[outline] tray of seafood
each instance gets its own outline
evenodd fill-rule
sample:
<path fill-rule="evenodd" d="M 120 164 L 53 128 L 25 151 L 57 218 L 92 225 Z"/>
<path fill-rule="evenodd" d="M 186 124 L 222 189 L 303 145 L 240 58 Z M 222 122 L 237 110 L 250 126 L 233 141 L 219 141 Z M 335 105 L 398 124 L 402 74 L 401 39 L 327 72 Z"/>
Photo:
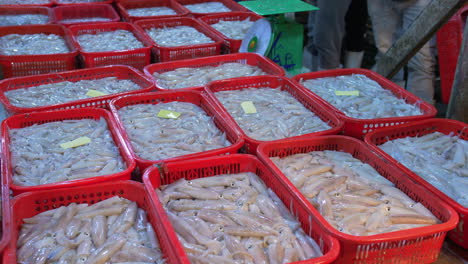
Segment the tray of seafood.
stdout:
<path fill-rule="evenodd" d="M 86 5 L 92 3 L 107 4 L 111 4 L 115 1 L 113 0 L 53 0 L 55 5 L 61 6 L 64 5 L 73 5 L 75 6 L 80 5 Z"/>
<path fill-rule="evenodd" d="M 200 159 L 194 159 L 181 162 L 171 162 L 146 170 L 142 179 L 155 207 L 166 212 L 162 221 L 170 221 L 172 228 L 168 230 L 169 235 L 175 238 L 173 242 L 175 246 L 184 248 L 185 253 L 180 256 L 183 263 L 242 263 L 251 261 L 251 263 L 330 263 L 334 261 L 339 251 L 338 243 L 326 231 L 314 215 L 309 214 L 304 205 L 294 198 L 293 193 L 258 160 L 254 156 L 237 154 Z"/>
<path fill-rule="evenodd" d="M 44 24 L 48 24 L 52 23 L 53 17 L 51 8 L 39 6 L 29 7 L 22 7 L 0 6 L 0 26 L 18 26 L 23 25 Z"/>
<path fill-rule="evenodd" d="M 71 70 L 75 69 L 76 59 L 78 53 L 77 49 L 72 40 L 69 31 L 61 25 L 32 25 L 18 26 L 0 27 L 0 64 L 2 68 L 3 76 L 7 78 L 19 76 L 31 75 Z"/>
<path fill-rule="evenodd" d="M 198 18 L 207 24 L 221 34 L 220 36 L 223 38 L 224 44 L 224 53 L 237 53 L 241 45 L 242 41 L 249 29 L 253 26 L 254 22 L 264 17 L 252 12 L 231 12 L 224 14 L 208 15 Z"/>
<path fill-rule="evenodd" d="M 124 20 L 132 23 L 136 21 L 146 19 L 165 18 L 177 16 L 185 16 L 190 12 L 175 1 L 171 0 L 123 0 L 117 2 L 116 5 L 121 15 Z"/>
<path fill-rule="evenodd" d="M 1 256 L 5 247 L 7 247 L 7 246 L 10 241 L 10 231 L 9 231 L 11 223 L 11 213 L 10 200 L 9 191 L 8 187 L 7 187 L 2 184 L 0 188 L 0 244 L 0 256 Z"/>
<path fill-rule="evenodd" d="M 426 188 L 457 211 L 460 217 L 459 225 L 452 231 L 448 235 L 451 239 L 464 248 L 468 248 L 468 174 L 468 125 L 458 121 L 446 119 L 428 119 L 373 132 L 366 135 L 365 142 L 377 153 L 405 172 L 413 179 Z"/>
<path fill-rule="evenodd" d="M 209 15 L 224 13 L 238 11 L 249 11 L 245 7 L 231 0 L 175 0 L 185 8 L 189 10 L 190 16 L 197 17 L 197 18 L 202 16 Z"/>
<path fill-rule="evenodd" d="M 145 74 L 155 80 L 156 89 L 163 91 L 178 89 L 185 89 L 202 90 L 209 82 L 217 80 L 262 75 L 276 75 L 285 76 L 285 70 L 264 56 L 253 53 L 238 53 L 234 54 L 220 55 L 186 60 L 158 63 L 149 65 L 144 68 Z"/>
<path fill-rule="evenodd" d="M 80 52 L 80 57 L 84 67 L 94 67 L 118 64 L 131 66 L 141 70 L 145 66 L 151 63 L 151 42 L 143 32 L 132 24 L 123 22 L 111 22 L 107 23 L 75 25 L 69 27 L 74 41 Z"/>
<path fill-rule="evenodd" d="M 257 76 L 211 82 L 207 87 L 209 95 L 222 114 L 234 124 L 243 134 L 248 153 L 255 154 L 257 146 L 262 142 L 280 140 L 284 138 L 338 134 L 342 129 L 343 124 L 334 113 L 312 97 L 308 97 L 296 84 L 285 77 L 279 76 Z"/>
<path fill-rule="evenodd" d="M 41 111 L 58 110 L 74 108 L 93 107 L 108 108 L 108 104 L 110 100 L 118 96 L 144 92 L 149 92 L 154 89 L 154 85 L 151 79 L 145 76 L 134 68 L 122 65 L 115 65 L 88 69 L 82 69 L 65 72 L 22 77 L 10 78 L 0 81 L 0 98 L 8 113 L 13 114 Z"/>
<path fill-rule="evenodd" d="M 89 23 L 112 22 L 117 22 L 120 20 L 120 16 L 118 14 L 111 5 L 107 4 L 89 4 L 85 5 L 74 5 L 70 6 L 66 5 L 53 8 L 54 19 L 54 23 L 60 24 L 68 26 L 79 24 Z"/>
<path fill-rule="evenodd" d="M 110 106 L 114 116 L 118 123 L 124 139 L 127 143 L 134 159 L 141 172 L 149 166 L 163 162 L 191 159 L 197 157 L 204 157 L 236 153 L 243 145 L 243 140 L 239 133 L 230 122 L 224 119 L 216 110 L 205 96 L 198 92 L 192 91 L 181 91 L 175 92 L 149 93 L 120 97 L 111 101 Z"/>
<path fill-rule="evenodd" d="M 2 173 L 5 178 L 4 183 L 11 188 L 15 195 L 25 192 L 80 186 L 100 182 L 130 179 L 131 174 L 136 166 L 110 112 L 106 110 L 97 108 L 83 108 L 54 111 L 27 113 L 13 116 L 5 120 L 2 124 L 2 158 L 4 162 Z"/>
<path fill-rule="evenodd" d="M 151 19 L 136 21 L 135 24 L 144 30 L 151 40 L 153 44 L 153 52 L 157 62 L 162 62 L 218 55 L 221 53 L 222 40 L 216 32 L 212 31 L 207 25 L 202 23 L 195 19 L 186 17 L 171 18 Z"/>
<path fill-rule="evenodd" d="M 301 74 L 294 76 L 293 79 L 306 89 L 309 94 L 319 95 L 321 102 L 322 102 L 339 114 L 339 118 L 345 122 L 343 133 L 346 135 L 358 138 L 363 138 L 367 133 L 381 128 L 434 117 L 437 112 L 436 108 L 382 76 L 372 71 L 364 69 L 339 69 L 326 71 Z"/>
<path fill-rule="evenodd" d="M 458 216 L 450 206 L 437 198 L 426 189 L 409 178 L 407 174 L 387 162 L 375 153 L 362 142 L 354 138 L 343 136 L 325 136 L 321 137 L 294 139 L 262 144 L 258 148 L 258 157 L 271 169 L 274 174 L 281 178 L 313 214 L 318 214 L 331 234 L 340 241 L 341 251 L 336 263 L 429 263 L 436 260 L 447 232 L 457 226 Z"/>
<path fill-rule="evenodd" d="M 11 242 L 6 249 L 3 255 L 3 263 L 153 263 L 158 264 L 167 263 L 178 263 L 178 255 L 164 231 L 168 225 L 160 221 L 160 212 L 155 211 L 145 190 L 143 184 L 130 181 L 117 181 L 110 183 L 103 183 L 71 188 L 66 188 L 21 194 L 12 200 L 12 209 Z"/>
<path fill-rule="evenodd" d="M 13 7 L 33 7 L 37 6 L 52 7 L 54 4 L 54 0 L 2 0 L 0 4 L 0 6 Z"/>

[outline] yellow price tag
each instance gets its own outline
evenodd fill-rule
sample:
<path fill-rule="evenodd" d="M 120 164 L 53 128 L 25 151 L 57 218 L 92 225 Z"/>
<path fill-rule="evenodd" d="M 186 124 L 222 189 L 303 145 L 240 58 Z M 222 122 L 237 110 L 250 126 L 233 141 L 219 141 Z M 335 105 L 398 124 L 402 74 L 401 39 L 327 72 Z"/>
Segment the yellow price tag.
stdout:
<path fill-rule="evenodd" d="M 335 95 L 340 96 L 359 96 L 359 91 L 357 90 L 353 90 L 355 91 L 335 91 Z"/>
<path fill-rule="evenodd" d="M 172 111 L 168 110 L 160 110 L 160 111 L 157 116 L 161 118 L 172 119 L 178 119 L 176 118 L 180 117 L 181 113 L 179 112 Z"/>
<path fill-rule="evenodd" d="M 87 96 L 92 97 L 96 97 L 108 95 L 108 94 L 95 90 L 91 89 L 86 93 Z"/>
<path fill-rule="evenodd" d="M 257 113 L 256 107 L 254 105 L 252 101 L 246 101 L 241 103 L 241 106 L 243 110 L 246 114 L 250 114 Z"/>
<path fill-rule="evenodd" d="M 90 138 L 85 136 L 86 137 L 81 137 L 71 141 L 60 144 L 60 147 L 64 148 L 62 149 L 74 148 L 80 146 L 85 145 L 91 142 L 91 140 Z"/>

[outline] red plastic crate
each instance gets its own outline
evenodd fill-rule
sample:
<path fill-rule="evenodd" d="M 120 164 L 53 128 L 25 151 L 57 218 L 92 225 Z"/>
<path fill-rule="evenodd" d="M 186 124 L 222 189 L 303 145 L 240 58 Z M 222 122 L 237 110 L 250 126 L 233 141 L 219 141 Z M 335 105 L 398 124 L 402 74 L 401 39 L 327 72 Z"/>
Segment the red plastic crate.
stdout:
<path fill-rule="evenodd" d="M 337 69 L 317 72 L 313 72 L 296 75 L 292 79 L 305 89 L 307 94 L 314 95 L 319 98 L 319 101 L 335 111 L 340 119 L 344 121 L 344 135 L 351 136 L 357 138 L 363 138 L 368 132 L 386 127 L 425 119 L 434 117 L 437 113 L 437 111 L 435 107 L 419 98 L 382 76 L 370 70 L 364 69 Z M 305 80 L 346 75 L 351 75 L 353 74 L 361 74 L 377 82 L 382 88 L 390 91 L 398 98 L 405 99 L 406 103 L 413 104 L 418 104 L 423 114 L 417 116 L 395 117 L 368 119 L 360 119 L 347 116 L 340 110 L 313 92 L 303 86 L 300 82 L 301 79 Z"/>
<path fill-rule="evenodd" d="M 218 2 L 223 4 L 228 8 L 232 10 L 229 12 L 239 11 L 249 11 L 248 9 L 243 6 L 232 0 L 175 0 L 183 6 L 186 5 L 192 4 L 196 4 L 208 2 Z M 200 17 L 205 15 L 224 14 L 228 13 L 228 12 L 208 13 L 196 13 L 192 12 L 189 10 L 191 16 L 196 17 Z"/>
<path fill-rule="evenodd" d="M 66 5 L 87 5 L 92 3 L 107 4 L 111 4 L 115 1 L 113 0 L 105 0 L 89 2 L 89 0 L 83 0 L 83 2 L 81 3 L 68 3 L 64 1 L 60 0 L 50 0 L 53 1 L 55 5 L 59 6 Z"/>
<path fill-rule="evenodd" d="M 145 187 L 151 198 L 154 207 L 164 212 L 164 210 L 155 191 L 160 186 L 172 183 L 181 178 L 189 180 L 208 177 L 223 174 L 231 174 L 247 172 L 254 172 L 272 191 L 278 195 L 283 202 L 298 219 L 304 231 L 316 241 L 324 254 L 320 257 L 295 263 L 302 263 L 319 264 L 332 263 L 337 257 L 339 250 L 339 246 L 336 240 L 329 235 L 321 222 L 317 220 L 316 215 L 310 214 L 303 203 L 299 202 L 292 191 L 280 179 L 270 172 L 266 166 L 253 156 L 238 154 L 226 156 L 167 163 L 162 165 L 160 169 L 153 167 L 145 171 L 143 178 Z M 174 230 L 168 228 L 168 232 L 176 248 L 182 248 L 181 244 L 178 240 Z M 179 255 L 183 263 L 190 263 L 185 253 Z M 169 221 L 165 213 L 162 218 L 164 222 Z"/>
<path fill-rule="evenodd" d="M 17 114 L 22 113 L 44 111 L 68 109 L 87 107 L 94 107 L 107 108 L 111 99 L 119 96 L 144 92 L 149 92 L 154 89 L 154 85 L 151 79 L 147 77 L 132 67 L 120 65 L 115 65 L 88 69 L 83 69 L 66 72 L 14 78 L 10 78 L 0 81 L 0 100 L 9 114 Z M 132 91 L 78 100 L 59 104 L 35 107 L 22 107 L 14 106 L 5 95 L 5 92 L 12 90 L 28 88 L 29 87 L 66 81 L 75 82 L 82 80 L 91 80 L 105 78 L 108 77 L 115 77 L 120 80 L 124 79 L 133 81 L 142 88 Z"/>
<path fill-rule="evenodd" d="M 111 22 L 117 22 L 120 20 L 120 16 L 118 14 L 110 4 L 89 4 L 85 5 L 70 5 L 60 6 L 53 8 L 54 19 L 54 23 L 61 24 L 67 26 L 94 23 L 92 24 Z M 105 18 L 110 19 L 107 21 L 81 22 L 66 22 L 65 20 L 69 19 L 73 19 L 94 18 L 94 17 Z"/>
<path fill-rule="evenodd" d="M 71 70 L 75 69 L 76 65 L 76 57 L 78 54 L 78 50 L 74 44 L 69 31 L 64 27 L 60 25 L 49 25 L 32 25 L 20 26 L 0 27 L 0 36 L 3 36 L 11 34 L 37 34 L 41 33 L 48 34 L 55 34 L 63 37 L 71 51 L 67 53 L 55 54 L 29 55 L 15 55 L 11 56 L 5 55 L 0 55 L 0 64 L 2 68 L 4 78 L 32 75 Z"/>
<path fill-rule="evenodd" d="M 217 99 L 214 93 L 221 91 L 232 90 L 241 90 L 245 88 L 262 88 L 267 87 L 274 88 L 281 87 L 281 90 L 287 92 L 295 98 L 303 105 L 326 123 L 332 127 L 330 129 L 302 135 L 291 137 L 292 138 L 299 138 L 313 136 L 331 135 L 340 133 L 344 123 L 330 110 L 317 100 L 313 95 L 309 96 L 302 91 L 297 85 L 286 77 L 278 76 L 258 76 L 256 77 L 246 77 L 228 80 L 215 81 L 206 86 L 209 93 L 209 95 L 219 110 L 231 123 L 235 124 L 237 129 L 241 132 L 244 138 L 246 149 L 248 153 L 255 154 L 259 144 L 267 141 L 256 140 L 246 135 L 234 119 L 225 108 Z M 269 141 L 271 142 L 275 142 L 279 140 Z"/>
<path fill-rule="evenodd" d="M 223 21 L 241 21 L 250 18 L 250 21 L 256 21 L 263 18 L 263 17 L 252 12 L 231 12 L 229 13 L 223 13 L 215 15 L 208 15 L 198 18 L 202 21 L 210 26 L 217 23 L 222 20 Z M 214 28 L 211 29 L 215 31 L 220 34 L 224 42 L 225 53 L 238 53 L 243 39 L 233 39 L 226 36 L 222 33 L 218 31 Z"/>
<path fill-rule="evenodd" d="M 151 199 L 145 190 L 143 184 L 131 181 L 117 181 L 110 183 L 104 183 L 72 188 L 66 188 L 22 194 L 16 197 L 12 200 L 12 224 L 9 230 L 13 239 L 4 253 L 2 263 L 16 263 L 17 251 L 16 246 L 18 234 L 24 219 L 32 217 L 42 212 L 57 208 L 61 206 L 67 206 L 72 203 L 84 203 L 93 204 L 106 199 L 116 196 L 122 197 L 137 203 L 139 207 L 146 211 L 149 223 L 151 223 L 159 241 L 161 250 L 168 263 L 180 263 L 179 258 L 180 253 L 172 246 L 172 237 L 169 237 L 166 230 L 169 228 L 168 222 L 161 221 L 161 215 L 165 212 L 160 212 L 153 208 Z"/>
<path fill-rule="evenodd" d="M 111 110 L 118 125 L 124 140 L 127 144 L 133 158 L 136 162 L 138 167 L 141 172 L 148 167 L 162 162 L 177 161 L 184 161 L 189 159 L 237 153 L 238 150 L 242 147 L 244 142 L 240 134 L 229 121 L 224 119 L 220 113 L 218 113 L 207 98 L 199 92 L 193 91 L 181 91 L 177 92 L 172 92 L 150 93 L 127 96 L 117 98 L 111 101 L 110 106 Z M 129 137 L 118 113 L 118 110 L 128 105 L 145 104 L 155 104 L 172 102 L 174 101 L 191 103 L 198 106 L 204 110 L 208 116 L 213 117 L 213 121 L 218 128 L 226 134 L 226 138 L 233 144 L 230 146 L 197 153 L 180 156 L 161 160 L 149 160 L 139 157 L 134 150 Z"/>
<path fill-rule="evenodd" d="M 0 4 L 0 15 L 18 15 L 29 14 L 33 15 L 34 14 L 45 15 L 49 17 L 48 21 L 44 24 L 49 24 L 53 22 L 52 19 L 53 21 L 52 9 L 47 7 L 39 6 L 26 7 L 18 6 L 12 6 L 14 7 L 6 6 L 1 6 Z"/>
<path fill-rule="evenodd" d="M 441 101 L 445 104 L 449 103 L 451 91 L 455 75 L 459 53 L 462 43 L 464 23 L 464 19 L 466 19 L 466 11 L 468 11 L 468 5 L 464 5 L 440 30 L 438 30 L 436 35 L 438 54 L 441 90 Z M 465 12 L 464 16 L 461 15 Z"/>
<path fill-rule="evenodd" d="M 285 70 L 279 66 L 268 58 L 255 53 L 238 53 L 236 54 L 220 55 L 194 59 L 159 63 L 149 65 L 144 68 L 144 71 L 147 76 L 153 79 L 157 89 L 163 91 L 172 91 L 175 89 L 168 89 L 159 85 L 158 82 L 153 75 L 156 72 L 161 74 L 162 73 L 175 70 L 179 68 L 183 68 L 187 67 L 194 68 L 210 66 L 217 66 L 226 63 L 230 63 L 234 62 L 256 66 L 260 68 L 269 75 L 274 75 L 285 76 Z M 196 86 L 192 87 L 177 89 L 176 90 L 186 89 L 197 90 L 203 90 L 205 86 Z"/>
<path fill-rule="evenodd" d="M 124 20 L 132 23 L 136 21 L 145 19 L 164 18 L 179 16 L 185 16 L 190 12 L 185 8 L 173 0 L 121 0 L 123 1 L 118 1 L 116 5 L 121 15 Z M 128 12 L 129 9 L 140 8 L 147 8 L 150 7 L 168 7 L 174 10 L 178 14 L 176 15 L 154 16 L 131 16 Z"/>
<path fill-rule="evenodd" d="M 460 219 L 459 225 L 452 231 L 448 235 L 451 239 L 464 248 L 468 248 L 468 209 L 461 205 L 405 166 L 397 161 L 384 151 L 379 148 L 378 146 L 388 141 L 400 138 L 421 136 L 435 132 L 457 135 L 464 140 L 468 140 L 468 124 L 453 120 L 447 119 L 429 119 L 384 129 L 370 133 L 365 137 L 365 141 L 373 151 L 391 162 L 391 164 L 403 171 L 418 183 L 426 188 L 440 199 L 456 210 L 459 215 Z"/>
<path fill-rule="evenodd" d="M 0 234 L 0 256 L 2 255 L 3 251 L 7 246 L 10 242 L 10 237 L 11 215 L 11 211 L 10 200 L 9 189 L 5 186 L 2 185 L 0 190 L 0 194 L 2 197 L 2 202 L 1 200 L 2 209 L 1 207 L 2 213 L 1 225 Z"/>
<path fill-rule="evenodd" d="M 116 180 L 129 180 L 135 167 L 135 162 L 132 160 L 130 152 L 122 138 L 122 136 L 117 128 L 116 122 L 109 111 L 97 108 L 83 108 L 81 109 L 73 109 L 54 111 L 27 113 L 13 116 L 6 119 L 2 122 L 2 132 L 3 136 L 2 145 L 2 158 L 3 162 L 2 175 L 6 179 L 2 182 L 12 190 L 14 195 L 26 192 L 30 192 L 54 190 L 61 188 L 65 188 L 83 186 L 88 186 L 95 183 L 115 181 Z M 32 186 L 23 186 L 15 185 L 12 180 L 13 175 L 10 148 L 10 144 L 9 129 L 13 129 L 27 127 L 32 125 L 65 120 L 70 120 L 91 119 L 98 120 L 101 118 L 105 119 L 109 130 L 124 162 L 127 168 L 123 171 L 113 174 L 61 182 Z"/>
<path fill-rule="evenodd" d="M 17 4 L 8 4 L 0 3 L 0 6 L 9 8 L 10 7 L 14 8 L 17 7 L 35 7 L 39 6 L 46 7 L 52 7 L 54 4 L 54 0 L 50 0 L 46 3 L 40 4 L 23 4 L 19 5 Z"/>
<path fill-rule="evenodd" d="M 194 28 L 216 42 L 212 43 L 195 45 L 191 45 L 171 47 L 166 47 L 158 45 L 151 37 L 147 36 L 153 45 L 153 51 L 156 62 L 162 62 L 211 56 L 220 54 L 221 52 L 222 39 L 208 27 L 195 19 L 186 17 L 175 17 L 177 18 L 154 19 L 150 19 L 137 21 L 134 23 L 145 31 L 152 28 L 160 28 L 182 26 L 189 26 Z"/>
<path fill-rule="evenodd" d="M 394 167 L 376 154 L 361 141 L 353 138 L 342 136 L 328 136 L 291 140 L 285 140 L 280 142 L 261 144 L 256 155 L 288 186 L 298 199 L 307 204 L 307 208 L 312 214 L 319 215 L 319 213 L 268 157 L 283 157 L 300 153 L 308 153 L 312 151 L 334 150 L 349 153 L 354 157 L 371 166 L 383 176 L 395 184 L 397 188 L 401 190 L 414 200 L 421 203 L 433 213 L 443 223 L 429 226 L 398 231 L 368 236 L 355 236 L 343 233 L 337 230 L 332 226 L 321 215 L 317 218 L 326 226 L 330 234 L 339 240 L 341 249 L 340 254 L 336 262 L 345 264 L 352 263 L 428 263 L 436 261 L 443 243 L 446 233 L 458 224 L 458 216 L 454 209 L 438 199 L 425 188 L 415 183 L 402 171 Z"/>
<path fill-rule="evenodd" d="M 145 66 L 151 63 L 151 42 L 143 32 L 132 24 L 123 22 L 112 22 L 108 23 L 88 24 L 70 26 L 70 30 L 75 44 L 79 48 L 80 56 L 85 68 L 118 64 L 131 66 L 141 70 Z M 144 46 L 143 48 L 128 50 L 110 51 L 102 52 L 88 52 L 83 50 L 79 44 L 77 37 L 83 34 L 94 34 L 104 32 L 114 31 L 117 30 L 126 30 L 132 32 L 134 35 Z"/>

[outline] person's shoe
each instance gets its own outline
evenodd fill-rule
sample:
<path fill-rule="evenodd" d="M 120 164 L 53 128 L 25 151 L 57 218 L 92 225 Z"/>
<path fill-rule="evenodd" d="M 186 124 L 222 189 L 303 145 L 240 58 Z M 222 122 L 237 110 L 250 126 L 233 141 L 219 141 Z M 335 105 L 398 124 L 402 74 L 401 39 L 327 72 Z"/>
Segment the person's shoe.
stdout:
<path fill-rule="evenodd" d="M 344 61 L 344 67 L 347 68 L 361 68 L 364 52 L 360 52 L 346 51 Z"/>

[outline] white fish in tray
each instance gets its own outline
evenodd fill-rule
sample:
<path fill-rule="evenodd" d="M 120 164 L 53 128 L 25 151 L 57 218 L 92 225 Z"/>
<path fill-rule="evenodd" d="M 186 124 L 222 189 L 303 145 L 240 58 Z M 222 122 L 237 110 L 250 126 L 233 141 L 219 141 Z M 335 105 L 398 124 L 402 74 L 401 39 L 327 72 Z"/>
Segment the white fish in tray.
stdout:
<path fill-rule="evenodd" d="M 110 18 L 102 17 L 90 17 L 86 18 L 80 18 L 66 19 L 60 20 L 60 23 L 69 23 L 67 24 L 75 23 L 96 22 L 100 22 L 111 21 L 111 19 Z"/>
<path fill-rule="evenodd" d="M 85 52 L 103 52 L 107 51 L 130 50 L 139 48 L 143 48 L 144 46 L 134 35 L 132 32 L 125 30 L 118 29 L 120 30 L 101 32 L 94 34 L 84 34 L 78 35 L 77 39 L 80 45 Z"/>
<path fill-rule="evenodd" d="M 1 3 L 3 5 L 18 5 L 35 4 L 47 4 L 51 2 L 48 0 L 2 0 Z"/>
<path fill-rule="evenodd" d="M 233 39 L 242 40 L 245 36 L 249 29 L 253 26 L 254 22 L 249 19 L 251 18 L 248 18 L 244 20 L 233 21 L 229 21 L 221 20 L 217 23 L 213 24 L 210 25 L 218 31 L 225 35 L 227 37 Z"/>
<path fill-rule="evenodd" d="M 395 139 L 378 146 L 383 150 L 402 164 L 424 179 L 463 206 L 468 207 L 468 141 L 460 138 L 456 136 L 446 135 L 439 132 L 435 132 L 419 137 L 410 137 Z"/>
<path fill-rule="evenodd" d="M 13 34 L 5 35 L 0 37 L 0 53 L 4 55 L 33 55 L 48 54 L 67 53 L 70 51 L 63 37 L 58 35 L 52 34 L 45 34 L 42 33 L 38 34 Z"/>
<path fill-rule="evenodd" d="M 154 28 L 146 29 L 146 33 L 155 41 L 157 45 L 165 47 L 173 47 L 182 46 L 203 44 L 214 43 L 214 41 L 203 33 L 192 27 L 188 26 L 177 26 L 173 27 Z"/>
<path fill-rule="evenodd" d="M 426 208 L 420 203 L 416 202 L 401 191 L 369 165 L 353 157 L 349 153 L 332 151 L 317 151 L 292 155 L 282 158 L 274 157 L 270 158 L 286 176 L 301 192 L 331 225 L 341 232 L 358 236 L 365 236 L 424 226 L 439 223 L 438 219 Z"/>
<path fill-rule="evenodd" d="M 213 1 L 214 2 L 207 2 L 203 3 L 193 4 L 184 5 L 184 7 L 190 10 L 191 12 L 196 13 L 208 13 L 227 12 L 231 12 L 232 10 L 227 7 L 222 3 Z"/>
<path fill-rule="evenodd" d="M 171 8 L 164 6 L 160 6 L 162 7 L 152 7 L 132 8 L 127 10 L 128 14 L 131 16 L 139 17 L 144 16 L 155 16 L 172 15 L 176 15 L 177 13 Z"/>
<path fill-rule="evenodd" d="M 170 103 L 129 105 L 121 108 L 118 112 L 135 151 L 138 156 L 144 159 L 151 160 L 160 160 L 205 151 L 226 147 L 232 144 L 227 140 L 225 134 L 217 128 L 213 121 L 212 117 L 208 116 L 201 108 L 194 104 L 182 102 L 168 102 Z M 162 110 L 175 111 L 182 114 L 176 119 L 159 118 L 158 113 Z"/>
<path fill-rule="evenodd" d="M 0 26 L 9 26 L 20 25 L 39 24 L 46 24 L 49 20 L 49 16 L 41 14 L 9 14 L 5 15 L 0 15 Z"/>
<path fill-rule="evenodd" d="M 32 186 L 112 174 L 125 170 L 126 166 L 114 141 L 105 121 L 102 117 L 100 120 L 85 119 L 77 120 L 69 120 L 47 123 L 16 129 L 9 129 L 10 139 L 11 165 L 13 173 L 13 183 L 22 186 Z M 75 140 L 81 137 L 88 137 L 92 142 L 81 146 L 64 149 L 61 144 Z"/>
<path fill-rule="evenodd" d="M 423 113 L 417 104 L 415 105 L 409 104 L 403 99 L 398 98 L 389 90 L 383 88 L 375 81 L 361 74 L 354 74 L 335 77 L 328 77 L 305 80 L 301 80 L 301 84 L 316 94 L 350 117 L 361 119 L 370 119 L 390 117 L 396 117 L 422 115 Z M 354 92 L 359 95 L 340 95 L 344 92 Z"/>
<path fill-rule="evenodd" d="M 103 2 L 107 0 L 57 0 L 56 2 L 60 4 L 61 3 L 69 4 L 76 3 L 88 3 Z"/>
<path fill-rule="evenodd" d="M 246 134 L 253 139 L 267 141 L 281 139 L 320 131 L 330 129 L 331 127 L 303 105 L 296 99 L 286 91 L 281 91 L 280 88 L 248 88 L 240 90 L 231 90 L 216 92 L 215 95 Z M 241 104 L 250 100 L 256 109 L 256 113 L 246 113 L 242 108 Z"/>
<path fill-rule="evenodd" d="M 260 67 L 234 62 L 227 63 L 223 63 L 217 66 L 206 66 L 190 68 L 191 67 L 182 67 L 174 70 L 161 73 L 155 72 L 152 74 L 160 87 L 167 89 L 177 89 L 198 86 L 203 86 L 212 81 L 232 78 L 264 75 L 266 74 Z"/>

